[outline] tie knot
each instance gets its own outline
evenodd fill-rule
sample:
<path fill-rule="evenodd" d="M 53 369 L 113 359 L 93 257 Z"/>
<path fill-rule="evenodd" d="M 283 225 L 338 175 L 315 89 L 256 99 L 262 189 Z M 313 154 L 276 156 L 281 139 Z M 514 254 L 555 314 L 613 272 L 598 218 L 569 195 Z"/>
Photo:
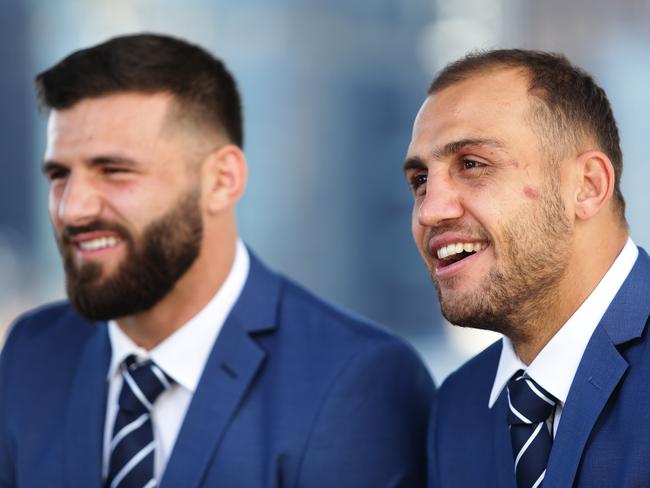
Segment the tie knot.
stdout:
<path fill-rule="evenodd" d="M 509 424 L 534 424 L 545 421 L 550 417 L 557 402 L 556 399 L 522 371 L 518 371 L 509 382 L 507 386 L 507 390 L 509 403 L 509 409 L 508 420 Z"/>
<path fill-rule="evenodd" d="M 139 363 L 138 364 L 134 355 L 130 355 L 125 360 L 123 364 L 122 374 L 124 382 L 119 399 L 119 405 L 122 410 L 135 413 L 143 413 L 152 409 L 153 405 L 160 394 L 171 386 L 173 380 L 164 373 L 153 361 L 149 360 Z"/>

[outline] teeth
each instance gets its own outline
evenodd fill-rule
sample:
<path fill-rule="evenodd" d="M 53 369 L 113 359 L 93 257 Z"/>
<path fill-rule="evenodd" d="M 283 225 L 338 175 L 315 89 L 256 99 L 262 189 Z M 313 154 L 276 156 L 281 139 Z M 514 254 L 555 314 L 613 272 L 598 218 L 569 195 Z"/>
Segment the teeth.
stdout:
<path fill-rule="evenodd" d="M 477 252 L 482 250 L 485 246 L 481 243 L 455 243 L 442 247 L 438 249 L 437 253 L 438 259 L 444 259 L 450 256 L 464 252 Z"/>
<path fill-rule="evenodd" d="M 80 248 L 85 251 L 93 251 L 116 246 L 120 240 L 115 237 L 102 237 L 86 241 L 80 242 L 79 245 Z"/>

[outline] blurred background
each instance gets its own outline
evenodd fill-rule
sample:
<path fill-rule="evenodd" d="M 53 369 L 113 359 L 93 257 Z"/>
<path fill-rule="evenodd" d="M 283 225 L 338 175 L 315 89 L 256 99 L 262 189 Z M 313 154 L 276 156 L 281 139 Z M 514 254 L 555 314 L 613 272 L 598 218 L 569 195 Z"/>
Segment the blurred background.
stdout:
<path fill-rule="evenodd" d="M 73 51 L 121 34 L 142 31 L 164 32 L 198 43 L 224 60 L 238 80 L 244 101 L 250 183 L 239 209 L 241 235 L 267 263 L 342 306 L 380 322 L 408 340 L 420 351 L 438 382 L 470 356 L 495 339 L 494 335 L 452 328 L 442 320 L 433 288 L 410 237 L 411 196 L 401 170 L 415 115 L 434 73 L 448 62 L 476 48 L 520 47 L 560 51 L 591 72 L 609 94 L 620 128 L 626 167 L 622 184 L 628 207 L 628 218 L 636 243 L 650 249 L 647 142 L 650 131 L 650 1 L 646 0 L 582 0 L 566 1 L 486 0 L 196 0 L 3 0 L 0 4 L 0 143 L 3 151 L 0 184 L 0 336 L 18 313 L 44 302 L 64 297 L 62 272 L 47 217 L 47 189 L 39 168 L 44 144 L 45 116 L 37 111 L 33 94 L 32 77 Z"/>

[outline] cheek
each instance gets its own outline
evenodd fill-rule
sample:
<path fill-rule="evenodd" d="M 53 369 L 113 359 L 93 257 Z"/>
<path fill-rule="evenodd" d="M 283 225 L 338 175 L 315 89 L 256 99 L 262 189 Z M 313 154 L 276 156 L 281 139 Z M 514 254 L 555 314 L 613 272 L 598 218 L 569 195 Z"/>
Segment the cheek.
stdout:
<path fill-rule="evenodd" d="M 411 231 L 413 239 L 417 248 L 420 253 L 424 253 L 422 248 L 423 244 L 423 240 L 425 237 L 425 228 L 419 222 L 418 210 L 415 205 L 412 214 Z"/>
<path fill-rule="evenodd" d="M 129 221 L 138 222 L 146 219 L 150 216 L 156 216 L 163 213 L 174 193 L 173 189 L 162 187 L 158 188 L 134 185 L 131 181 L 118 185 L 104 186 L 102 189 L 103 198 L 108 216 Z"/>
<path fill-rule="evenodd" d="M 48 196 L 48 209 L 50 218 L 53 223 L 56 223 L 58 219 L 59 209 L 61 202 L 62 189 L 61 191 L 57 186 L 50 188 Z"/>
<path fill-rule="evenodd" d="M 411 219 L 411 229 L 413 237 L 417 240 L 417 236 L 420 231 L 421 233 L 421 227 L 419 223 L 419 206 L 417 203 L 413 205 Z"/>

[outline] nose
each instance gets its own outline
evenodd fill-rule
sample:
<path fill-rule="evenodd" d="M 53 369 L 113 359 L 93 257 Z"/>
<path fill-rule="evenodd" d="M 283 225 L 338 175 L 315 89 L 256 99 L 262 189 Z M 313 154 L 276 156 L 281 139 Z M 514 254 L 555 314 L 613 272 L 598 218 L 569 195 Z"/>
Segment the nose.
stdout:
<path fill-rule="evenodd" d="M 417 210 L 417 217 L 419 225 L 427 227 L 437 227 L 443 225 L 447 222 L 462 218 L 464 211 L 458 191 L 450 177 L 446 174 L 434 174 L 430 172 L 427 178 L 426 189 L 426 193 Z"/>
<path fill-rule="evenodd" d="M 91 222 L 97 218 L 101 211 L 102 205 L 102 199 L 100 193 L 90 178 L 80 173 L 71 173 L 68 177 L 57 202 L 56 196 L 54 196 L 55 215 L 63 225 L 76 226 L 83 225 Z"/>

